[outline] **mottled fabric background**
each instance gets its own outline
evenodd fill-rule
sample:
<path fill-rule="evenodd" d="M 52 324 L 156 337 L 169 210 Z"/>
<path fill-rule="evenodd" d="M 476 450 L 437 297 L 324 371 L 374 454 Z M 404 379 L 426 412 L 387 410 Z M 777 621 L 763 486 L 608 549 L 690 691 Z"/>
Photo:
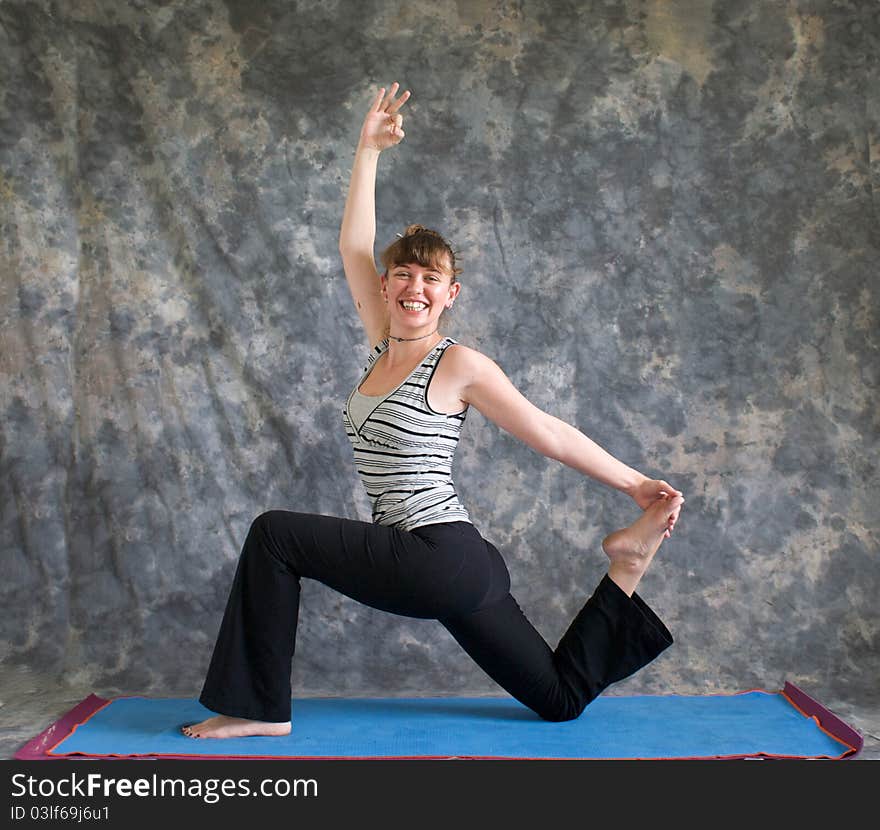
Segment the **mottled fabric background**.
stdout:
<path fill-rule="evenodd" d="M 878 406 L 878 219 L 874 194 L 880 184 L 880 6 L 877 2 L 681 0 L 387 2 L 8 0 L 0 5 L 0 269 L 0 480 L 3 664 L 105 694 L 198 694 L 244 537 L 254 516 L 273 508 L 370 518 L 340 419 L 342 403 L 365 361 L 366 345 L 345 281 L 336 243 L 360 124 L 377 88 L 397 80 L 413 94 L 404 111 L 405 141 L 379 158 L 377 252 L 413 221 L 442 230 L 459 251 L 463 288 L 446 333 L 492 356 L 533 403 L 579 427 L 624 462 L 682 488 L 688 503 L 639 590 L 674 632 L 675 646 L 611 693 L 712 693 L 796 683 L 819 698 L 876 699 L 880 676 Z M 479 529 L 505 553 L 517 601 L 553 646 L 604 572 L 601 538 L 639 515 L 630 499 L 533 452 L 471 410 L 460 449 L 455 479 Z M 306 581 L 293 679 L 296 694 L 359 695 L 501 693 L 436 622 L 388 616 Z"/>

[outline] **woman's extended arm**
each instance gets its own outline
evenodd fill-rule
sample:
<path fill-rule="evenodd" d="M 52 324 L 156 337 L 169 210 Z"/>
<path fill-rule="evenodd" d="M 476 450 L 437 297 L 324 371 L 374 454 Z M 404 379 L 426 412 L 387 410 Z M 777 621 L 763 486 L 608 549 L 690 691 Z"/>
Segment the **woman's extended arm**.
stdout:
<path fill-rule="evenodd" d="M 378 342 L 381 338 L 385 322 L 385 308 L 374 258 L 374 249 L 376 229 L 375 202 L 375 188 L 378 160 L 381 151 L 400 142 L 405 135 L 401 127 L 402 117 L 396 113 L 409 97 L 409 90 L 394 100 L 398 85 L 395 81 L 387 97 L 384 88 L 379 90 L 364 121 L 357 148 L 339 236 L 339 248 L 352 297 L 371 344 Z"/>
<path fill-rule="evenodd" d="M 472 405 L 487 418 L 537 451 L 630 496 L 644 509 L 663 494 L 682 495 L 664 480 L 652 480 L 615 458 L 578 429 L 538 408 L 520 393 L 496 363 L 481 353 L 466 347 L 455 347 L 450 354 L 454 362 L 453 369 L 462 382 L 460 399 Z"/>

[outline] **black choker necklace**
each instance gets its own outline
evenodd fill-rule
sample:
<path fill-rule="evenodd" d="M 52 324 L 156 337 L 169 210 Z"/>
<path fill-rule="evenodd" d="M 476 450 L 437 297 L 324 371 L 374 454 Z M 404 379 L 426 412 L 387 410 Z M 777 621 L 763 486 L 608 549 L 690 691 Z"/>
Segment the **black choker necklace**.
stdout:
<path fill-rule="evenodd" d="M 437 332 L 437 328 L 435 330 L 425 335 L 419 337 L 411 338 L 404 338 L 398 337 L 388 334 L 389 339 L 393 340 L 397 342 L 409 342 L 421 340 L 434 334 Z"/>

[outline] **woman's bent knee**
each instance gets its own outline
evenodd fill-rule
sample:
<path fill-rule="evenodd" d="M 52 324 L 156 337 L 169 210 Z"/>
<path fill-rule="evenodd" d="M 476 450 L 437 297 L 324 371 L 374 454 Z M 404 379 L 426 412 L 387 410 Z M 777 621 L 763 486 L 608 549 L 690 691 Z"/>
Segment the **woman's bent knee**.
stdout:
<path fill-rule="evenodd" d="M 273 509 L 263 512 L 253 519 L 250 528 L 250 532 L 264 532 L 276 524 L 278 519 L 283 511 Z"/>
<path fill-rule="evenodd" d="M 564 722 L 577 719 L 584 711 L 586 705 L 579 705 L 568 704 L 561 706 L 557 706 L 550 709 L 543 709 L 535 712 L 544 720 L 551 722 Z"/>
<path fill-rule="evenodd" d="M 574 693 L 567 685 L 560 683 L 548 700 L 542 702 L 540 706 L 533 707 L 534 711 L 544 720 L 551 722 L 563 722 L 577 719 L 583 712 L 590 701 L 582 695 Z"/>
<path fill-rule="evenodd" d="M 295 570 L 290 552 L 285 550 L 285 545 L 278 541 L 284 539 L 284 520 L 289 518 L 289 514 L 282 510 L 269 510 L 257 516 L 252 522 L 242 552 L 242 556 L 249 555 L 272 561 L 281 566 L 284 571 L 291 572 Z"/>

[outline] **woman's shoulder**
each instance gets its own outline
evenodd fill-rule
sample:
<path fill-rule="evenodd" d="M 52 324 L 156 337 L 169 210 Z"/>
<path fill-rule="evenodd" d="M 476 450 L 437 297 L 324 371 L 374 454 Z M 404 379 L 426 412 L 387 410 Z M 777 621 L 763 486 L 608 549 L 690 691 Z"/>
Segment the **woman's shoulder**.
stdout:
<path fill-rule="evenodd" d="M 475 359 L 483 354 L 470 346 L 463 344 L 456 340 L 450 337 L 445 338 L 445 347 L 444 351 L 449 354 L 451 359 L 454 355 L 456 359 Z"/>
<path fill-rule="evenodd" d="M 491 358 L 473 347 L 462 344 L 447 337 L 451 342 L 446 346 L 444 362 L 448 362 L 448 368 L 457 373 L 471 373 L 476 370 L 494 364 Z"/>

